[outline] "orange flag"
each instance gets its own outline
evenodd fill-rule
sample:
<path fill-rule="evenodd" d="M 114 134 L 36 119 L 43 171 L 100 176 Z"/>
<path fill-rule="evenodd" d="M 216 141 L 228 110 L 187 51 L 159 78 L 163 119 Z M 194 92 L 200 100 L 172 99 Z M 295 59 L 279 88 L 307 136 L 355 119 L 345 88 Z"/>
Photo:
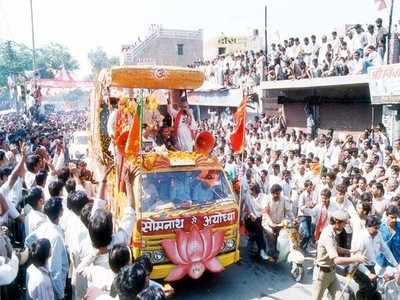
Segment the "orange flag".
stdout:
<path fill-rule="evenodd" d="M 127 139 L 125 148 L 125 152 L 126 156 L 137 156 L 139 153 L 140 149 L 140 113 L 138 109 L 135 114 L 134 119 L 131 125 Z"/>
<path fill-rule="evenodd" d="M 127 122 L 127 118 L 126 114 L 119 110 L 118 110 L 116 119 L 115 134 L 115 143 L 119 153 L 123 156 L 124 156 L 124 151 L 127 138 L 128 134 L 127 127 L 126 129 L 125 125 Z"/>
<path fill-rule="evenodd" d="M 230 136 L 230 142 L 232 150 L 235 153 L 240 153 L 244 150 L 245 134 L 246 113 L 247 103 L 247 97 L 244 97 L 236 112 L 234 116 L 235 118 L 235 127 L 233 132 Z"/>

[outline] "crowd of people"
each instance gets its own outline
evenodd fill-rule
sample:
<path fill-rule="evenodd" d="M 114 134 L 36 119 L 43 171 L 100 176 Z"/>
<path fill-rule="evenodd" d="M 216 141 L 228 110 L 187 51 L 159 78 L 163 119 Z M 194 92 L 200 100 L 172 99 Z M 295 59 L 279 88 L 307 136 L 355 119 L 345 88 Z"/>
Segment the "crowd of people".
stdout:
<path fill-rule="evenodd" d="M 358 136 L 337 134 L 333 129 L 325 133 L 307 132 L 287 129 L 285 119 L 281 112 L 274 116 L 258 115 L 246 125 L 246 146 L 243 153 L 234 154 L 229 136 L 236 130 L 233 114 L 228 110 L 204 120 L 196 120 L 184 97 L 179 97 L 175 107 L 169 102 L 168 111 L 176 126 L 173 134 L 168 136 L 167 142 L 174 150 L 193 151 L 196 144 L 192 132 L 208 131 L 217 139 L 212 153 L 223 164 L 230 182 L 240 182 L 241 216 L 248 233 L 250 249 L 256 246 L 258 256 L 267 261 L 276 262 L 279 256 L 278 237 L 287 220 L 297 223 L 300 236 L 299 248 L 306 255 L 314 255 L 316 264 L 315 274 L 321 273 L 316 280 L 313 299 L 321 299 L 326 288 L 337 300 L 340 289 L 333 268 L 336 264 L 357 264 L 352 276 L 359 286 L 357 293 L 357 299 L 379 299 L 377 288 L 377 277 L 385 275 L 396 288 L 390 289 L 396 300 L 400 292 L 396 284 L 400 284 L 400 251 L 400 214 L 400 141 L 396 140 L 392 146 L 383 125 L 367 129 Z M 154 137 L 147 135 L 149 141 Z"/>
<path fill-rule="evenodd" d="M 318 38 L 314 35 L 301 39 L 297 37 L 288 39 L 278 44 L 272 43 L 269 47 L 267 55 L 263 50 L 258 52 L 248 51 L 233 53 L 228 53 L 211 60 L 194 62 L 190 67 L 197 68 L 203 70 L 208 81 L 231 88 L 251 88 L 259 84 L 261 80 L 273 81 L 278 80 L 287 80 L 365 74 L 370 66 L 379 66 L 383 64 L 387 45 L 388 30 L 382 25 L 382 19 L 378 18 L 375 23 L 364 26 L 358 24 L 347 29 L 346 34 L 340 35 L 334 30 L 329 36 L 325 35 Z M 395 55 L 399 56 L 400 36 L 400 31 L 394 34 L 393 39 Z M 400 61 L 398 57 L 394 62 Z"/>
<path fill-rule="evenodd" d="M 231 152 L 227 138 L 234 129 L 232 114 L 224 113 L 216 120 L 203 121 L 203 128 L 211 131 L 218 138 L 215 153 L 224 164 L 228 177 L 233 181 L 241 179 L 242 217 L 249 236 L 249 246 L 256 244 L 257 252 L 262 259 L 274 262 L 278 259 L 277 239 L 285 220 L 292 220 L 298 223 L 301 240 L 300 247 L 304 254 L 315 256 L 316 266 L 313 274 L 322 273 L 315 282 L 319 283 L 314 289 L 313 299 L 321 299 L 325 290 L 329 287 L 329 291 L 336 300 L 341 290 L 331 274 L 333 265 L 356 263 L 357 267 L 353 278 L 358 284 L 357 299 L 381 299 L 377 290 L 377 278 L 386 272 L 395 279 L 393 299 L 398 299 L 399 295 L 400 273 L 398 267 L 400 260 L 400 225 L 399 221 L 400 193 L 400 142 L 396 141 L 391 146 L 383 126 L 365 130 L 360 136 L 349 135 L 341 137 L 332 130 L 312 137 L 310 133 L 285 129 L 283 118 L 260 115 L 246 125 L 246 149 L 243 155 L 236 155 Z M 336 244 L 341 248 L 340 255 L 349 260 L 335 260 L 339 255 L 336 249 Z"/>
<path fill-rule="evenodd" d="M 107 203 L 104 193 L 107 185 L 107 170 L 101 170 L 94 180 L 84 162 L 68 162 L 67 148 L 64 143 L 73 131 L 86 129 L 87 112 L 72 111 L 50 114 L 38 123 L 27 114 L 19 114 L 13 113 L 1 115 L 0 176 L 0 220 L 1 224 L 0 237 L 0 299 L 134 299 L 165 299 L 164 287 L 148 279 L 153 267 L 150 260 L 144 256 L 134 259 L 129 247 L 135 219 L 135 203 L 132 192 L 127 194 L 127 204 L 122 222 L 118 228 L 113 228 L 112 213 L 106 209 Z M 137 170 L 126 170 L 127 186 L 137 175 Z M 128 187 L 127 191 L 134 190 Z"/>
<path fill-rule="evenodd" d="M 285 220 L 291 220 L 298 226 L 301 239 L 300 250 L 316 258 L 313 299 L 321 299 L 326 288 L 335 297 L 340 291 L 333 267 L 337 264 L 356 264 L 353 279 L 359 284 L 357 295 L 358 299 L 378 299 L 377 278 L 384 275 L 394 300 L 399 296 L 400 228 L 400 142 L 396 141 L 391 145 L 383 126 L 366 130 L 359 136 L 348 135 L 343 137 L 332 130 L 318 134 L 287 129 L 284 117 L 279 114 L 271 117 L 261 114 L 247 122 L 245 150 L 240 154 L 233 153 L 228 138 L 235 129 L 233 114 L 228 110 L 204 120 L 196 120 L 183 95 L 173 93 L 171 98 L 176 107 L 169 101 L 160 136 L 163 147 L 172 150 L 194 151 L 193 131 L 210 131 L 216 140 L 212 154 L 221 161 L 230 181 L 240 183 L 241 217 L 249 239 L 249 248 L 255 248 L 260 258 L 275 263 L 279 255 L 277 240 Z M 139 174 L 138 168 L 125 170 L 127 198 L 122 220 L 116 225 L 110 212 L 106 195 L 108 168 L 104 167 L 95 176 L 88 176 L 85 163 L 69 164 L 64 140 L 72 131 L 85 129 L 86 117 L 84 112 L 51 113 L 41 124 L 22 114 L 2 115 L 0 121 L 3 129 L 0 147 L 0 215 L 3 226 L 0 235 L 0 290 L 2 299 L 16 299 L 25 295 L 30 299 L 131 299 L 163 299 L 172 291 L 148 278 L 153 268 L 150 260 L 144 256 L 133 259 L 129 247 L 135 220 L 135 199 L 130 185 Z M 153 137 L 144 125 L 144 141 L 151 142 L 153 147 L 159 147 L 158 137 Z M 174 122 L 172 135 L 168 123 Z"/>

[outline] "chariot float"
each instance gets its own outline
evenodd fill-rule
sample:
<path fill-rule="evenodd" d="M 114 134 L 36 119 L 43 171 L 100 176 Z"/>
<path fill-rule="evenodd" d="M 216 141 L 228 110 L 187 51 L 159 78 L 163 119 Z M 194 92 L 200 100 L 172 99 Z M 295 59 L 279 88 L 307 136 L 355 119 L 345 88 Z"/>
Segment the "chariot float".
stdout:
<path fill-rule="evenodd" d="M 132 236 L 131 247 L 134 258 L 143 255 L 147 255 L 155 266 L 150 278 L 175 281 L 187 276 L 196 279 L 200 277 L 206 272 L 221 272 L 226 267 L 237 262 L 239 258 L 239 205 L 234 193 L 221 164 L 211 154 L 214 144 L 214 138 L 210 132 L 201 131 L 193 132 L 193 151 L 179 151 L 173 142 L 177 127 L 173 119 L 168 120 L 167 104 L 176 109 L 177 101 L 202 85 L 204 80 L 203 72 L 191 69 L 174 67 L 127 66 L 103 70 L 99 75 L 95 88 L 91 96 L 90 119 L 91 126 L 90 147 L 90 154 L 95 164 L 114 165 L 114 171 L 109 175 L 108 196 L 112 200 L 110 206 L 115 222 L 121 219 L 122 212 L 127 201 L 122 176 L 124 168 L 131 166 L 139 166 L 141 171 L 132 184 L 136 203 L 136 223 Z"/>

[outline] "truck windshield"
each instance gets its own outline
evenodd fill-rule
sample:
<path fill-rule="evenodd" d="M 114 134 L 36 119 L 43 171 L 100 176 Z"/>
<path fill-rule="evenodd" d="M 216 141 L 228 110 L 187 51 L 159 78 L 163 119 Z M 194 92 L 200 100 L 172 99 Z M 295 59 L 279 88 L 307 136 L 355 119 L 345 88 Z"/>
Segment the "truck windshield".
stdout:
<path fill-rule="evenodd" d="M 206 205 L 224 201 L 233 200 L 233 195 L 232 195 L 225 177 L 221 170 L 206 170 L 202 171 L 180 171 L 153 173 L 142 174 L 143 183 L 142 186 L 142 211 L 146 212 L 163 210 L 168 209 L 187 209 L 196 206 Z"/>

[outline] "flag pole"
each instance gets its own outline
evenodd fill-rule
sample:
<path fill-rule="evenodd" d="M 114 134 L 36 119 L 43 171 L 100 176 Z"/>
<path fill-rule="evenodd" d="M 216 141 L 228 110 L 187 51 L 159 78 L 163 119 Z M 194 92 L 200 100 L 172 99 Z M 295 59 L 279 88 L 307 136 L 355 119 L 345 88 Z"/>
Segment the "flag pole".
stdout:
<path fill-rule="evenodd" d="M 244 178 L 246 178 L 246 175 L 244 171 L 244 162 L 245 142 L 246 128 L 247 102 L 247 98 L 246 100 L 245 112 L 244 117 L 244 128 L 242 144 L 241 161 L 241 165 L 240 167 L 242 175 L 242 178 L 240 178 L 239 183 L 239 202 L 240 214 L 242 210 L 242 190 Z M 243 92 L 243 97 L 247 97 L 247 95 L 245 95 L 245 91 L 243 89 L 242 94 Z"/>
<path fill-rule="evenodd" d="M 393 16 L 394 4 L 394 0 L 391 0 L 391 4 L 389 18 L 388 38 L 387 41 L 387 64 L 391 63 L 390 62 L 390 53 L 391 47 L 390 43 L 392 32 L 392 26 Z"/>
<path fill-rule="evenodd" d="M 36 54 L 35 41 L 34 26 L 33 7 L 33 0 L 30 0 L 30 6 L 31 24 L 31 29 L 32 47 L 32 61 L 33 75 L 34 85 L 36 82 Z"/>

